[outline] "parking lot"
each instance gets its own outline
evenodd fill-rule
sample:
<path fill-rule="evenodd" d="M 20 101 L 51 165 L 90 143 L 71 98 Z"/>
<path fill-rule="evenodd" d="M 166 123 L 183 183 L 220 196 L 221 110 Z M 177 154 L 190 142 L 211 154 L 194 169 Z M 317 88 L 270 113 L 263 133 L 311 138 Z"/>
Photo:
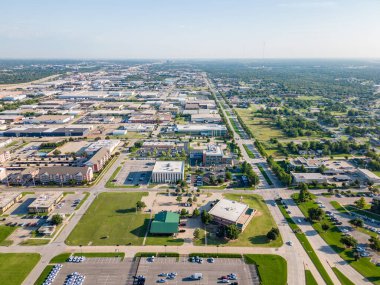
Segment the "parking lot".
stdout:
<path fill-rule="evenodd" d="M 149 182 L 155 162 L 154 160 L 127 160 L 120 171 L 115 179 L 117 181 L 113 181 L 115 185 L 137 185 L 135 184 L 145 185 Z"/>
<path fill-rule="evenodd" d="M 57 204 L 55 208 L 52 212 L 54 214 L 58 213 L 63 214 L 71 214 L 75 209 L 78 203 L 75 203 L 75 201 L 79 201 L 83 199 L 85 195 L 80 193 L 76 194 L 69 194 L 65 195 L 61 201 Z"/>
<path fill-rule="evenodd" d="M 82 263 L 64 263 L 62 268 L 53 283 L 54 284 L 64 284 L 64 281 L 68 275 L 74 272 L 77 272 L 85 277 L 84 284 L 111 285 L 124 285 L 133 284 L 133 280 L 132 276 L 134 275 L 133 268 L 134 262 L 130 259 L 126 259 L 122 261 L 118 258 L 88 258 Z"/>
<path fill-rule="evenodd" d="M 144 275 L 146 278 L 146 284 L 156 284 L 156 281 L 164 277 L 157 276 L 161 273 L 167 273 L 176 272 L 177 274 L 176 278 L 167 281 L 165 284 L 204 284 L 220 284 L 221 282 L 220 277 L 234 272 L 237 276 L 237 282 L 241 285 L 247 285 L 258 284 L 258 279 L 255 266 L 245 264 L 242 259 L 216 258 L 214 263 L 209 263 L 206 258 L 202 264 L 189 262 L 188 257 L 180 257 L 179 261 L 175 258 L 155 258 L 155 262 L 150 262 L 147 258 L 142 258 L 139 265 L 137 275 Z M 190 276 L 195 273 L 202 273 L 204 277 L 200 280 L 191 280 Z"/>

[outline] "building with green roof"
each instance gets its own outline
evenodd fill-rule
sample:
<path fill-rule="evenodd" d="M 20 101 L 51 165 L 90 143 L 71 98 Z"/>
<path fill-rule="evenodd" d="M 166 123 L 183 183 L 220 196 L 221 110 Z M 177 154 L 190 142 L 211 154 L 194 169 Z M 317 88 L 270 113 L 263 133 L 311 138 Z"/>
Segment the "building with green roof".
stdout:
<path fill-rule="evenodd" d="M 161 212 L 156 214 L 151 224 L 150 231 L 151 234 L 171 234 L 178 233 L 178 231 L 180 215 L 176 213 L 164 211 Z"/>

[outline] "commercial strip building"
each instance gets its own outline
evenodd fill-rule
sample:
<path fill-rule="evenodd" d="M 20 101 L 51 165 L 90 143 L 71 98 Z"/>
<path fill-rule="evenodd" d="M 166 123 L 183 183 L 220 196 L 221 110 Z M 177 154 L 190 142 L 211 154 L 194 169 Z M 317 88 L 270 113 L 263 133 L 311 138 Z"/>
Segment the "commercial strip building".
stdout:
<path fill-rule="evenodd" d="M 358 168 L 358 174 L 368 181 L 375 184 L 380 183 L 380 177 L 379 177 L 374 173 L 371 171 L 366 169 Z"/>
<path fill-rule="evenodd" d="M 179 180 L 183 180 L 184 178 L 184 162 L 182 161 L 156 161 L 155 165 L 152 172 L 152 176 L 151 179 L 152 183 L 174 183 L 178 181 Z"/>
<path fill-rule="evenodd" d="M 68 127 L 51 128 L 35 127 L 24 127 L 14 128 L 6 131 L 0 132 L 0 135 L 7 137 L 59 137 L 84 136 L 92 129 L 89 127 L 79 127 L 72 126 Z"/>
<path fill-rule="evenodd" d="M 328 181 L 328 177 L 322 174 L 318 173 L 296 173 L 292 172 L 293 180 L 293 181 L 295 184 L 306 183 L 306 184 L 313 183 L 327 183 Z"/>
<path fill-rule="evenodd" d="M 155 234 L 174 234 L 178 233 L 178 229 L 180 217 L 179 214 L 173 212 L 163 211 L 161 212 L 156 214 L 153 221 L 152 221 L 150 229 L 150 233 Z"/>
<path fill-rule="evenodd" d="M 55 206 L 63 197 L 63 192 L 46 192 L 37 197 L 28 207 L 28 212 L 31 213 L 49 213 L 53 210 L 54 210 Z"/>
<path fill-rule="evenodd" d="M 185 151 L 185 143 L 176 142 L 172 141 L 145 141 L 139 151 L 139 153 L 145 153 L 152 152 L 150 153 L 156 152 L 158 156 L 162 154 L 162 152 L 173 153 L 181 153 L 184 149 Z"/>
<path fill-rule="evenodd" d="M 179 124 L 174 127 L 175 132 L 189 135 L 198 136 L 208 136 L 212 137 L 225 136 L 227 133 L 227 129 L 224 125 L 212 124 L 195 124 L 179 125 Z"/>
<path fill-rule="evenodd" d="M 6 212 L 10 207 L 19 201 L 22 197 L 22 193 L 18 192 L 1 192 L 0 195 L 0 214 L 2 214 Z"/>
<path fill-rule="evenodd" d="M 237 225 L 237 226 L 242 232 L 246 228 L 253 217 L 256 213 L 256 210 L 252 209 L 246 204 L 239 202 L 227 199 L 221 199 L 213 206 L 209 212 L 209 214 L 213 217 L 213 221 L 219 224 L 226 226 L 233 224 Z"/>

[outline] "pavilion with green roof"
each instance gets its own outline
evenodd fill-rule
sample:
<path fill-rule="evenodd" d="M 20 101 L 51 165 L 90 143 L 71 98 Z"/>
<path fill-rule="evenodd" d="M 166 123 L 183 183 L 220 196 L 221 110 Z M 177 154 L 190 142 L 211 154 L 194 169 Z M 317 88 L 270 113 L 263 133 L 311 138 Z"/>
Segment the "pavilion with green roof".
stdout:
<path fill-rule="evenodd" d="M 163 211 L 161 212 L 156 214 L 151 224 L 150 231 L 151 234 L 173 234 L 178 233 L 178 231 L 180 215 L 173 212 Z"/>

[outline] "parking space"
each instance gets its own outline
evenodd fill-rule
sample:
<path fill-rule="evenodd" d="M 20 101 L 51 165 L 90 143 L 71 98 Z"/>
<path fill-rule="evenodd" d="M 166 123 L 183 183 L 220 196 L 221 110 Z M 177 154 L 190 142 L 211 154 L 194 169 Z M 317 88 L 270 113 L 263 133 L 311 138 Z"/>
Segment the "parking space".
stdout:
<path fill-rule="evenodd" d="M 71 214 L 76 207 L 79 202 L 83 199 L 85 195 L 81 193 L 77 193 L 79 194 L 68 194 L 64 196 L 62 200 L 58 203 L 56 207 L 52 212 L 54 214 L 58 213 L 63 214 Z"/>
<path fill-rule="evenodd" d="M 252 265 L 246 265 L 242 259 L 215 258 L 215 262 L 211 263 L 206 260 L 202 264 L 189 262 L 187 257 L 181 257 L 177 263 L 176 258 L 155 258 L 155 262 L 150 262 L 145 259 L 141 259 L 137 274 L 138 275 L 144 275 L 146 278 L 146 284 L 156 284 L 157 280 L 162 279 L 166 279 L 165 284 L 190 284 L 195 281 L 195 284 L 221 284 L 221 277 L 233 273 L 237 274 L 237 282 L 241 285 L 247 285 L 258 284 L 258 278 L 256 272 L 256 268 Z M 170 280 L 160 276 L 163 273 L 174 273 L 178 274 L 175 278 Z M 202 273 L 203 277 L 201 280 L 193 280 L 189 277 L 196 273 Z"/>
<path fill-rule="evenodd" d="M 114 184 L 119 185 L 134 185 L 138 184 L 143 185 L 147 185 L 149 182 L 155 162 L 154 160 L 127 160 L 120 171 L 115 179 Z"/>
<path fill-rule="evenodd" d="M 87 258 L 85 262 L 79 263 L 64 263 L 62 269 L 61 269 L 53 283 L 53 285 L 58 284 L 64 284 L 64 281 L 68 275 L 74 272 L 77 272 L 85 277 L 84 284 L 111 285 L 126 285 L 133 284 L 133 278 L 134 272 L 131 272 L 133 264 L 132 260 L 130 259 L 122 261 L 118 258 Z"/>

